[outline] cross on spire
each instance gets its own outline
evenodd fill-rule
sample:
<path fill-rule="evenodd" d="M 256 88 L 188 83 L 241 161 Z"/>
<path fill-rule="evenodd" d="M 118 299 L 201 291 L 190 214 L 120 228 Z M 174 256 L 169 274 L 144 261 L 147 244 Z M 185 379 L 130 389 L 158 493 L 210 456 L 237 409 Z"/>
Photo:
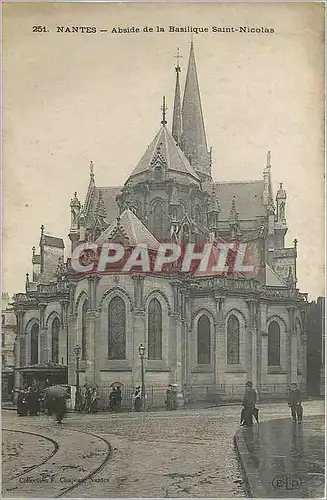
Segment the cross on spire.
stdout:
<path fill-rule="evenodd" d="M 166 113 L 167 109 L 166 104 L 166 99 L 164 95 L 163 98 L 163 104 L 161 108 L 162 112 L 162 119 L 161 123 L 162 125 L 166 125 L 167 124 L 166 117 Z"/>
<path fill-rule="evenodd" d="M 181 71 L 180 64 L 179 65 L 180 59 L 183 57 L 180 54 L 180 50 L 181 49 L 177 48 L 177 55 L 175 57 L 177 61 L 176 72 L 180 72 Z"/>

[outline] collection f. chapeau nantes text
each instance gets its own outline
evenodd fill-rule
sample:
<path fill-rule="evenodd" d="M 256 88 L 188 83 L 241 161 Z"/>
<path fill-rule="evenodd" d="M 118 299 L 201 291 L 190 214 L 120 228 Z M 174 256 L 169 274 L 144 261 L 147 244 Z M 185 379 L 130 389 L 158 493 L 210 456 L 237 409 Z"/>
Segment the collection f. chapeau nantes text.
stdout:
<path fill-rule="evenodd" d="M 103 33 L 116 34 L 130 34 L 153 33 L 190 33 L 194 34 L 207 33 L 229 33 L 252 34 L 271 34 L 275 33 L 275 29 L 267 26 L 217 26 L 213 25 L 209 27 L 189 26 L 175 26 L 171 25 L 164 27 L 156 25 L 158 26 L 145 26 L 141 27 L 133 26 L 117 26 L 109 29 L 99 28 L 95 26 L 56 26 L 56 33 L 87 34 Z M 33 32 L 48 32 L 53 31 L 44 26 L 33 26 Z"/>

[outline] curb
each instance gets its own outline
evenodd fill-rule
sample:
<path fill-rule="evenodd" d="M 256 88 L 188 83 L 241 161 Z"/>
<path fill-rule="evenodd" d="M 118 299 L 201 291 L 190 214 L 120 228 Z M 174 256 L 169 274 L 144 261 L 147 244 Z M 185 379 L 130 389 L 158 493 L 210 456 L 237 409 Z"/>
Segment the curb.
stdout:
<path fill-rule="evenodd" d="M 267 498 L 267 493 L 260 480 L 259 472 L 245 444 L 243 437 L 243 433 L 246 429 L 239 429 L 234 436 L 234 443 L 238 456 L 244 476 L 247 487 L 248 492 L 250 497 L 259 498 Z"/>

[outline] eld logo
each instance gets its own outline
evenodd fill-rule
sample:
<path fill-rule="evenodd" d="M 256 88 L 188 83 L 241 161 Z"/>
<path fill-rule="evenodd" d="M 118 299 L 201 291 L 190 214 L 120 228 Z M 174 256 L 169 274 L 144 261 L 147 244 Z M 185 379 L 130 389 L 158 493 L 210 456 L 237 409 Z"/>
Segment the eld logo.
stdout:
<path fill-rule="evenodd" d="M 273 478 L 272 483 L 273 488 L 276 490 L 286 490 L 290 491 L 298 489 L 300 489 L 302 482 L 300 478 L 296 476 L 280 475 L 282 476 L 277 476 Z"/>

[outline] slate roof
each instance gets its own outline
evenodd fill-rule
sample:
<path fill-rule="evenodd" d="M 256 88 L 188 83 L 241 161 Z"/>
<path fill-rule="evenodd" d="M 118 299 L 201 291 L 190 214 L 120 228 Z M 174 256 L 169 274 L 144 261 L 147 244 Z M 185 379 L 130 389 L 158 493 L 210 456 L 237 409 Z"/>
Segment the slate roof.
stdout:
<path fill-rule="evenodd" d="M 96 244 L 100 245 L 106 241 L 110 240 L 116 229 L 118 224 L 120 225 L 128 239 L 129 246 L 134 246 L 138 244 L 147 244 L 149 248 L 155 249 L 159 247 L 160 244 L 152 234 L 131 210 L 127 209 L 120 215 L 119 223 L 117 219 L 110 224 L 110 225 L 99 237 L 95 242 Z"/>
<path fill-rule="evenodd" d="M 169 170 L 187 174 L 198 180 L 200 179 L 182 151 L 176 143 L 169 131 L 165 126 L 162 126 L 143 156 L 133 171 L 130 177 L 146 171 L 150 168 L 152 160 L 156 157 L 159 147 L 160 149 L 160 154 L 165 161 Z"/>
<path fill-rule="evenodd" d="M 216 195 L 219 203 L 220 209 L 219 220 L 228 220 L 233 196 L 235 196 L 236 204 L 236 209 L 239 216 L 239 220 L 253 220 L 257 217 L 262 217 L 266 215 L 265 208 L 263 204 L 263 198 L 264 184 L 263 180 L 256 180 L 258 181 L 226 182 L 215 182 L 214 185 Z"/>
<path fill-rule="evenodd" d="M 43 241 L 45 246 L 47 246 L 59 248 L 64 248 L 64 242 L 62 238 L 58 238 L 53 236 L 45 235 L 43 235 Z"/>

